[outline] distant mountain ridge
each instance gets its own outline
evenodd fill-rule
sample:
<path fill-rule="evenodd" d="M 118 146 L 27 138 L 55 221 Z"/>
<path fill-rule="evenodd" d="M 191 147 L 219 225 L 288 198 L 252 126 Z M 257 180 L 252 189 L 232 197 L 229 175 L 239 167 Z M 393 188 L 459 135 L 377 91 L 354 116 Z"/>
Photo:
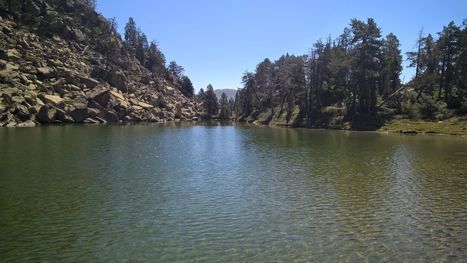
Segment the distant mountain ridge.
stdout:
<path fill-rule="evenodd" d="M 236 94 L 237 90 L 238 89 L 216 89 L 214 91 L 218 99 L 220 99 L 222 95 L 222 93 L 225 93 L 228 99 L 235 99 Z"/>

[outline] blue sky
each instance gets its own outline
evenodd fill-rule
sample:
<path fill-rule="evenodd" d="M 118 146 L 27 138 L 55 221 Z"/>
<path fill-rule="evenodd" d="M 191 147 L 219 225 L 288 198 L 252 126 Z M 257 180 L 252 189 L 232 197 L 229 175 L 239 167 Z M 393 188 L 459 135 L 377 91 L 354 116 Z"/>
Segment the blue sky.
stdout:
<path fill-rule="evenodd" d="M 401 48 L 404 53 L 414 48 L 417 35 L 423 25 L 424 32 L 435 34 L 451 21 L 455 21 L 459 26 L 467 16 L 467 0 L 424 0 L 406 1 L 394 0 L 389 1 L 375 0 L 349 1 L 327 0 L 318 1 L 310 0 L 142 0 L 135 1 L 120 0 L 98 0 L 97 10 L 107 17 L 117 17 L 120 33 L 131 15 L 137 24 L 147 36 L 149 40 L 157 40 L 168 61 L 174 60 L 185 68 L 185 74 L 191 78 L 196 90 L 204 88 L 210 83 L 217 89 L 241 87 L 241 74 L 246 71 L 253 71 L 258 63 L 267 57 L 274 60 L 286 53 L 299 55 L 306 54 L 317 39 L 324 39 L 330 35 L 334 38 L 339 35 L 352 18 L 364 19 L 374 17 L 385 35 L 391 32 L 395 33 L 401 41 Z M 409 79 L 413 74 L 413 70 L 405 68 L 401 78 Z"/>

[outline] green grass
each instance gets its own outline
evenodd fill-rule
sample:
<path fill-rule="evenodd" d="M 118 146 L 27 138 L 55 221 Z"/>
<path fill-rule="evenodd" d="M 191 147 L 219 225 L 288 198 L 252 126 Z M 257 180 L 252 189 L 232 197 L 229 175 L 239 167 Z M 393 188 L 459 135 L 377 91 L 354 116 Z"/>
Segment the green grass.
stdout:
<path fill-rule="evenodd" d="M 399 133 L 407 133 L 436 134 L 459 135 L 467 135 L 467 117 L 461 117 L 459 118 L 452 118 L 442 121 L 411 120 L 404 119 L 400 120 L 393 120 L 383 125 L 378 131 L 382 132 Z"/>

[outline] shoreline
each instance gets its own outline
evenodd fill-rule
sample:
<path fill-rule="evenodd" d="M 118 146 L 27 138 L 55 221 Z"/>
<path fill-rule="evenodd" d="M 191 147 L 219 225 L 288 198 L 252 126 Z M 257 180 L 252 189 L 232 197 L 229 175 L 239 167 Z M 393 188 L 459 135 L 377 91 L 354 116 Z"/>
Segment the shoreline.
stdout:
<path fill-rule="evenodd" d="M 299 126 L 283 126 L 277 125 L 261 124 L 254 122 L 249 123 L 245 122 L 244 123 L 249 125 L 261 127 L 262 126 L 266 127 L 285 128 L 296 128 L 318 130 L 352 131 L 357 132 L 373 132 L 381 134 L 390 134 L 413 135 L 441 135 L 458 136 L 467 138 L 467 117 L 454 117 L 441 121 L 432 121 L 417 119 L 394 119 L 385 123 L 379 128 L 372 130 L 343 129 L 321 128 L 315 128 Z"/>
<path fill-rule="evenodd" d="M 467 121 L 466 117 L 455 117 L 440 121 L 415 120 L 407 119 L 398 119 L 392 120 L 386 123 L 376 131 L 383 133 L 396 133 L 410 135 L 447 135 L 467 137 Z"/>
<path fill-rule="evenodd" d="M 149 122 L 145 121 L 139 122 L 126 122 L 104 123 L 42 123 L 32 126 L 0 127 L 9 129 L 14 128 L 31 128 L 49 126 L 96 126 L 119 125 L 157 124 L 174 124 L 178 123 L 193 124 L 200 124 L 212 122 L 220 122 L 236 124 L 242 124 L 255 127 L 286 128 L 299 129 L 321 130 L 325 131 L 329 130 L 336 131 L 372 132 L 383 134 L 419 135 L 440 135 L 459 136 L 467 138 L 467 117 L 458 117 L 440 121 L 433 121 L 409 119 L 397 119 L 389 121 L 377 129 L 373 130 L 338 129 L 325 128 L 297 127 L 290 126 L 268 125 L 255 123 L 241 122 L 233 120 L 220 120 L 216 119 L 206 120 L 201 119 L 197 120 L 180 120 L 182 119 L 167 120 L 159 122 Z"/>

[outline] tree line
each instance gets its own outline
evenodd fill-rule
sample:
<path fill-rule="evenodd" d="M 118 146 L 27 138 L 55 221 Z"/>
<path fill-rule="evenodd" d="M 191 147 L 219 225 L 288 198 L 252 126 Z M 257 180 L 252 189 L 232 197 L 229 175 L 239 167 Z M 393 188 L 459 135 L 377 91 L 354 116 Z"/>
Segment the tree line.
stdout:
<path fill-rule="evenodd" d="M 318 40 L 307 55 L 298 56 L 286 54 L 273 62 L 267 59 L 258 64 L 254 72 L 245 72 L 242 78 L 243 87 L 237 94 L 235 109 L 238 119 L 250 121 L 257 120 L 263 123 L 274 123 L 282 125 L 341 128 L 347 124 L 355 128 L 371 128 L 397 115 L 412 117 L 443 119 L 458 114 L 465 114 L 467 110 L 466 90 L 467 62 L 466 52 L 467 46 L 467 22 L 457 27 L 453 21 L 443 28 L 436 39 L 431 35 L 420 34 L 417 44 L 418 50 L 407 54 L 411 67 L 416 67 L 416 75 L 406 84 L 402 86 L 400 78 L 403 59 L 398 38 L 392 33 L 382 37 L 380 28 L 373 18 L 363 21 L 354 18 L 337 39 Z"/>
<path fill-rule="evenodd" d="M 233 118 L 235 103 L 234 99 L 230 98 L 230 100 L 224 92 L 223 92 L 220 99 L 218 99 L 216 94 L 215 94 L 213 86 L 209 84 L 206 89 L 206 92 L 202 87 L 195 98 L 200 105 L 200 109 L 202 113 L 204 119 L 212 119 L 214 118 L 223 120 L 227 120 Z"/>

